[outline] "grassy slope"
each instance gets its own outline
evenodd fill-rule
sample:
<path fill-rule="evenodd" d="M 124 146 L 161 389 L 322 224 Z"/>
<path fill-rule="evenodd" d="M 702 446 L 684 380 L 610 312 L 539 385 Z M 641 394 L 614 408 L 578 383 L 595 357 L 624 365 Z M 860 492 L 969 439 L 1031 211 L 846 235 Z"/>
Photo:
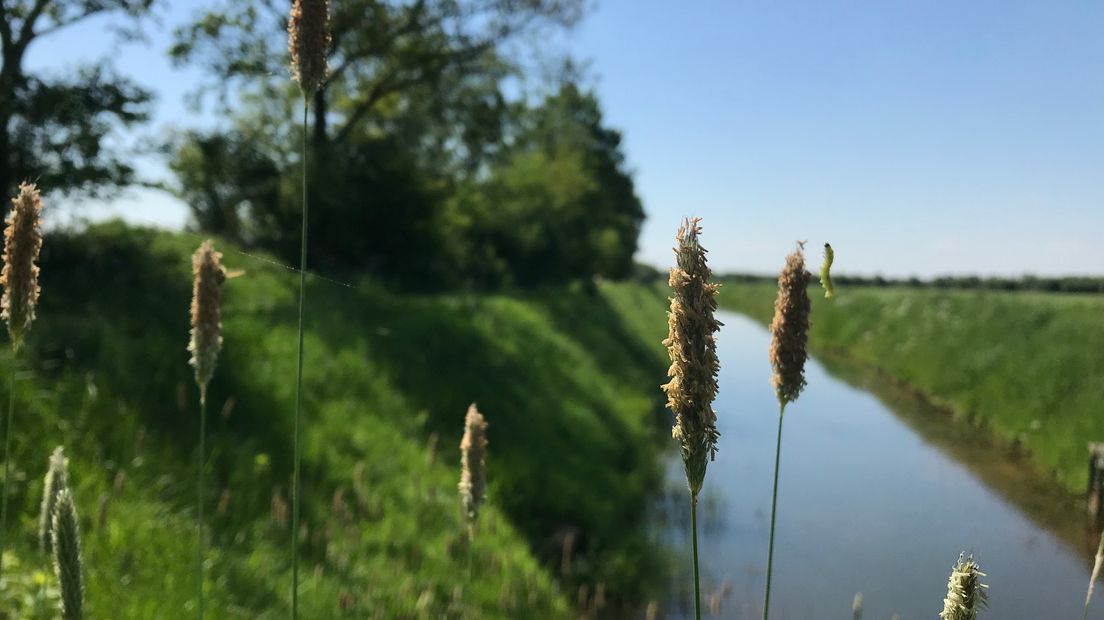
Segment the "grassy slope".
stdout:
<path fill-rule="evenodd" d="M 657 479 L 656 442 L 665 300 L 657 290 L 629 285 L 604 285 L 597 294 L 559 290 L 531 296 L 396 296 L 364 281 L 351 288 L 315 279 L 309 285 L 305 394 L 304 617 L 569 617 L 574 590 L 565 596 L 553 578 L 564 532 L 576 532 L 577 555 L 569 581 L 629 594 L 646 582 L 654 560 L 637 527 L 648 490 Z M 185 617 L 193 596 L 194 498 L 197 397 L 186 354 L 191 252 L 197 239 L 108 225 L 78 236 L 48 238 L 44 251 L 42 304 L 29 344 L 31 370 L 19 381 L 16 426 L 15 551 L 23 569 L 4 576 L 14 586 L 0 608 L 20 604 L 13 616 L 24 617 L 52 582 L 33 540 L 46 457 L 54 444 L 66 444 L 85 533 L 89 615 L 118 618 Z M 279 519 L 290 476 L 297 276 L 279 267 L 227 250 L 223 263 L 248 272 L 224 286 L 224 348 L 209 396 L 208 524 L 213 540 L 206 585 L 213 617 L 284 618 L 289 610 L 288 527 Z M 489 496 L 472 555 L 466 549 L 456 493 L 458 447 L 464 411 L 475 400 L 489 421 Z"/>
<path fill-rule="evenodd" d="M 1104 416 L 1099 415 L 1104 396 L 1104 296 L 900 289 L 849 289 L 837 291 L 836 300 L 826 301 L 815 287 L 811 342 L 814 349 L 835 351 L 880 368 L 933 398 L 970 422 L 987 427 L 1000 442 L 1025 449 L 1040 472 L 1054 475 L 1067 490 L 1082 492 L 1086 483 L 1087 441 L 1104 439 Z M 731 284 L 722 288 L 721 306 L 746 313 L 764 323 L 769 321 L 776 289 L 773 285 Z"/>

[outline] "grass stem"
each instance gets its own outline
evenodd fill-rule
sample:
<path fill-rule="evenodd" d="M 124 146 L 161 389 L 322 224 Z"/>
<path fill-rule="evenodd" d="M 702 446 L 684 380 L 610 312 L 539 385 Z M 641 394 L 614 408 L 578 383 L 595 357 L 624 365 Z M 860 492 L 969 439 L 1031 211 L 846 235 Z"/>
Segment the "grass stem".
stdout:
<path fill-rule="evenodd" d="M 1101 571 L 1102 565 L 1104 565 L 1104 532 L 1102 530 L 1097 552 L 1094 558 L 1094 566 L 1090 578 L 1085 602 L 1083 620 L 1087 620 L 1089 613 L 1089 607 L 1094 589 L 1095 584 Z"/>
<path fill-rule="evenodd" d="M 763 618 L 765 620 L 769 619 L 769 611 L 772 575 L 773 569 L 773 556 L 779 480 L 780 458 L 784 412 L 784 404 L 780 406 L 776 445 L 776 456 L 774 470 L 774 476 L 768 552 L 768 564 L 767 568 Z"/>
<path fill-rule="evenodd" d="M 6 532 L 8 497 L 8 485 L 10 478 L 10 460 L 12 425 L 15 407 L 15 387 L 17 367 L 17 354 L 13 352 L 10 385 L 9 407 L 6 423 L 4 451 L 4 477 L 0 492 L 0 578 L 2 578 L 3 570 L 3 558 L 6 542 Z"/>
<path fill-rule="evenodd" d="M 203 620 L 205 612 L 204 590 L 203 586 L 204 576 L 203 566 L 205 551 L 203 504 L 204 494 L 204 474 L 206 419 L 207 415 L 206 398 L 206 389 L 201 387 L 200 396 L 200 415 L 199 448 L 197 463 L 197 546 L 196 569 L 196 584 L 197 616 L 199 620 Z"/>
<path fill-rule="evenodd" d="M 303 204 L 300 259 L 300 285 L 298 331 L 298 352 L 296 384 L 296 407 L 294 420 L 293 475 L 293 505 L 291 543 L 292 551 L 292 620 L 298 620 L 298 583 L 299 563 L 298 542 L 300 511 L 301 483 L 300 479 L 301 441 L 302 384 L 304 349 L 304 318 L 306 291 L 307 247 L 308 221 L 307 172 L 307 139 L 309 98 L 304 95 L 302 145 L 302 200 Z"/>
<path fill-rule="evenodd" d="M 692 542 L 693 554 L 694 575 L 695 597 L 695 620 L 701 620 L 701 606 L 700 585 L 697 530 L 697 513 L 696 509 L 697 503 L 697 497 L 692 496 L 691 501 Z"/>

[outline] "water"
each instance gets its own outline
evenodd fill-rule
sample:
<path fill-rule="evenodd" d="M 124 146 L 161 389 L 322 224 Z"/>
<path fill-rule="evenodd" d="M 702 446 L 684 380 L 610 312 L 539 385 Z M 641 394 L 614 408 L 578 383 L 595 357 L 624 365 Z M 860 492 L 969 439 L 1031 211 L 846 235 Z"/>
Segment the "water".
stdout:
<path fill-rule="evenodd" d="M 864 593 L 866 619 L 933 619 L 941 610 L 949 569 L 961 550 L 974 553 L 989 578 L 991 610 L 982 616 L 999 620 L 1080 618 L 1095 544 L 1090 544 L 1082 513 L 1034 490 L 1021 469 L 1005 457 L 947 431 L 948 421 L 939 411 L 893 411 L 875 396 L 830 375 L 816 359 L 807 365 L 808 388 L 785 412 L 771 617 L 777 619 L 849 618 L 855 593 Z M 718 346 L 722 367 L 717 409 L 721 436 L 717 458 L 709 467 L 699 509 L 703 607 L 727 618 L 760 618 L 764 586 L 777 413 L 766 354 L 769 337 L 763 328 L 742 316 L 725 312 Z M 666 618 L 692 617 L 692 567 L 689 554 L 689 512 L 681 459 L 673 451 L 667 466 L 667 493 L 656 509 L 656 533 L 675 554 L 679 572 L 672 576 L 669 599 L 661 605 Z M 1104 617 L 1103 588 L 1090 616 Z"/>

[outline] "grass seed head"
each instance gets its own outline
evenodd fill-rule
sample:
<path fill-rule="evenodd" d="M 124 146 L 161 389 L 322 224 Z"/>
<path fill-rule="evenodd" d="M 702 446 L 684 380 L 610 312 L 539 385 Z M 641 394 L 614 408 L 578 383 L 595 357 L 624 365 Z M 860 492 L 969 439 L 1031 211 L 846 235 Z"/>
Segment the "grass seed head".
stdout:
<path fill-rule="evenodd" d="M 58 494 L 53 520 L 54 564 L 61 594 L 60 603 L 61 616 L 63 620 L 80 620 L 83 616 L 83 585 L 81 544 L 78 517 L 70 489 L 62 489 Z"/>
<path fill-rule="evenodd" d="M 313 95 L 321 86 L 327 76 L 327 56 L 331 41 L 329 26 L 329 0 L 294 0 L 288 24 L 289 46 L 292 76 L 299 84 L 304 94 Z"/>
<path fill-rule="evenodd" d="M 44 482 L 43 495 L 40 512 L 39 535 L 42 550 L 48 554 L 52 553 L 53 517 L 58 495 L 62 489 L 68 489 L 68 461 L 61 446 L 57 446 L 49 458 L 49 466 Z"/>
<path fill-rule="evenodd" d="M 1095 584 L 1101 574 L 1101 570 L 1104 565 L 1104 531 L 1102 531 L 1096 554 L 1094 558 L 1094 565 L 1091 574 L 1086 597 L 1085 606 L 1087 610 L 1093 594 Z"/>
<path fill-rule="evenodd" d="M 0 318 L 6 320 L 14 349 L 18 350 L 25 335 L 35 318 L 35 309 L 40 292 L 38 280 L 39 270 L 37 263 L 42 244 L 41 221 L 41 203 L 39 190 L 34 184 L 21 183 L 17 197 L 12 200 L 12 209 L 6 220 L 5 243 L 3 258 L 4 265 L 0 277 L 0 284 L 5 289 L 0 300 Z"/>
<path fill-rule="evenodd" d="M 801 242 L 797 249 L 787 257 L 785 265 L 778 279 L 779 290 L 775 303 L 775 312 L 770 326 L 771 338 L 769 357 L 773 370 L 772 383 L 781 407 L 796 400 L 806 384 L 804 369 L 807 358 L 807 345 L 810 322 L 811 303 L 806 290 L 812 276 L 806 269 Z"/>
<path fill-rule="evenodd" d="M 944 608 L 940 615 L 941 620 L 976 620 L 978 612 L 987 606 L 987 586 L 980 581 L 985 576 L 971 554 L 967 559 L 961 553 L 948 579 L 947 596 L 944 602 Z"/>
<path fill-rule="evenodd" d="M 680 445 L 692 499 L 695 503 L 703 484 L 708 462 L 715 457 L 719 435 L 712 403 L 717 393 L 717 377 L 719 366 L 714 335 L 722 324 L 713 317 L 717 307 L 716 296 L 719 285 L 710 282 L 711 273 L 706 261 L 706 250 L 699 244 L 700 218 L 687 218 L 679 228 L 676 237 L 676 266 L 670 270 L 669 283 L 672 293 L 668 315 L 669 335 L 663 342 L 672 361 L 668 373 L 670 381 L 662 387 L 668 398 L 667 405 L 676 416 L 672 434 Z"/>
<path fill-rule="evenodd" d="M 207 240 L 198 248 L 193 256 L 193 271 L 194 279 L 191 309 L 191 335 L 188 350 L 191 354 L 190 364 L 194 367 L 196 380 L 202 396 L 205 397 L 207 385 L 212 377 L 222 344 L 220 314 L 221 286 L 225 279 L 225 272 L 220 262 L 221 254 L 215 250 L 211 241 Z"/>
<path fill-rule="evenodd" d="M 465 419 L 465 430 L 460 444 L 461 454 L 461 477 L 458 487 L 466 515 L 473 524 L 477 520 L 480 507 L 485 500 L 486 488 L 486 471 L 485 456 L 488 443 L 486 436 L 486 421 L 473 402 L 468 409 Z"/>

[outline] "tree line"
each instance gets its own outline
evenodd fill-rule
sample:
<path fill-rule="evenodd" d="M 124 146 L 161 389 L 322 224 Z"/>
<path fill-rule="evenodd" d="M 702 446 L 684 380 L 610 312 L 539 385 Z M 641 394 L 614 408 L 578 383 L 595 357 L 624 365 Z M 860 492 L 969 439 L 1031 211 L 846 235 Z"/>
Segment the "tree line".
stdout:
<path fill-rule="evenodd" d="M 956 276 L 946 275 L 925 279 L 917 277 L 895 278 L 878 275 L 868 277 L 860 276 L 837 275 L 833 274 L 832 278 L 836 284 L 843 286 L 868 287 L 898 287 L 932 289 L 990 290 L 1013 291 L 1030 291 L 1064 293 L 1104 293 L 1104 277 L 1090 276 L 1047 276 L 1025 275 L 1018 277 L 963 275 Z M 771 276 L 754 274 L 727 274 L 721 277 L 721 281 L 737 283 L 761 283 L 774 282 L 775 278 Z"/>
<path fill-rule="evenodd" d="M 532 286 L 630 274 L 644 213 L 625 159 L 622 133 L 606 124 L 600 102 L 573 61 L 558 61 L 552 71 L 534 69 L 524 46 L 572 27 L 585 13 L 583 0 L 346 0 L 331 7 L 330 76 L 311 102 L 309 124 L 311 265 L 327 272 L 368 272 L 408 288 Z M 175 31 L 169 54 L 176 65 L 199 67 L 208 78 L 195 86 L 195 98 L 218 111 L 214 125 L 178 130 L 160 145 L 173 178 L 162 185 L 188 204 L 196 229 L 288 259 L 297 257 L 303 101 L 287 77 L 286 23 L 289 3 L 282 0 L 231 0 L 215 4 Z M 20 180 L 30 178 L 59 193 L 107 196 L 138 181 L 134 158 L 150 155 L 119 145 L 149 118 L 153 93 L 114 71 L 109 60 L 78 67 L 70 76 L 50 79 L 25 73 L 24 53 L 29 44 L 96 16 L 128 17 L 119 37 L 139 35 L 159 0 L 2 0 L 0 14 L 3 65 L 0 71 L 0 188 L 10 195 Z"/>

